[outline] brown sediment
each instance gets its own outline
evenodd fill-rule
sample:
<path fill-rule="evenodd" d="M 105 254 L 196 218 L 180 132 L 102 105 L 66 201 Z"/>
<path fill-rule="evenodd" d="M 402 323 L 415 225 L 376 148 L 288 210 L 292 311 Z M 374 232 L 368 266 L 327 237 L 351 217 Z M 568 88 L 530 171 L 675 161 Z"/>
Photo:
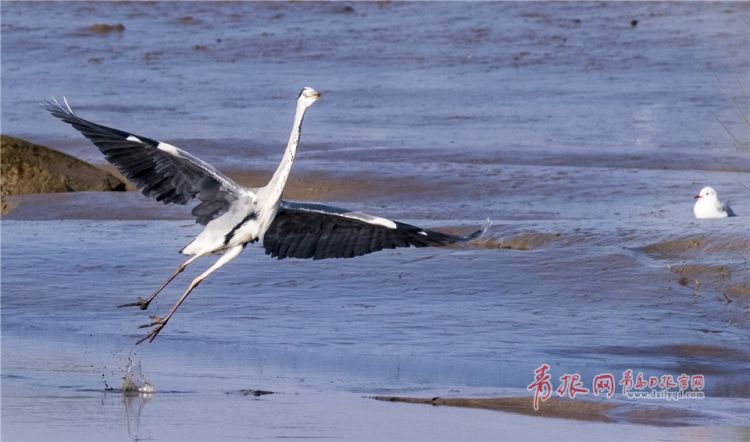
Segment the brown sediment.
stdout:
<path fill-rule="evenodd" d="M 125 190 L 125 184 L 114 176 L 96 167 L 68 155 L 40 145 L 12 137 L 3 135 L 0 139 L 2 146 L 2 162 L 0 166 L 0 194 L 5 197 L 12 195 L 77 191 L 94 191 Z M 3 214 L 13 208 L 13 199 L 3 198 Z"/>
<path fill-rule="evenodd" d="M 4 217 L 8 219 L 25 220 L 49 220 L 72 219 L 105 220 L 192 220 L 190 213 L 191 207 L 172 204 L 166 205 L 149 200 L 138 193 L 132 192 L 70 192 L 66 193 L 57 193 L 26 195 L 21 195 L 3 198 L 16 207 Z"/>
<path fill-rule="evenodd" d="M 284 198 L 304 200 L 348 199 L 363 191 L 365 186 L 361 186 L 354 180 L 344 179 L 323 173 L 308 173 L 291 176 L 284 191 Z M 236 171 L 227 174 L 240 184 L 251 187 L 263 187 L 272 175 L 267 171 L 255 171 L 243 172 Z"/>
<path fill-rule="evenodd" d="M 667 266 L 668 270 L 676 276 L 675 281 L 680 285 L 692 288 L 697 295 L 706 290 L 717 291 L 722 297 L 724 302 L 728 304 L 735 300 L 750 301 L 750 276 L 747 270 L 746 256 L 750 253 L 750 238 L 738 238 L 733 235 L 693 235 L 651 244 L 640 249 L 654 258 L 673 262 Z M 716 263 L 712 256 L 717 254 L 727 255 L 734 255 L 736 259 L 724 259 L 722 263 Z M 747 325 L 750 321 L 747 317 L 739 321 Z"/>
<path fill-rule="evenodd" d="M 735 299 L 750 300 L 750 279 L 745 279 L 744 281 L 737 283 L 728 284 L 723 293 L 731 299 Z"/>
<path fill-rule="evenodd" d="M 284 192 L 284 198 L 303 200 L 353 200 L 362 198 L 386 195 L 411 195 L 430 191 L 434 188 L 428 183 L 413 177 L 402 177 L 396 178 L 368 176 L 367 174 L 359 174 L 355 176 L 316 171 L 312 172 L 302 171 L 290 177 Z M 227 175 L 243 186 L 252 187 L 262 187 L 268 182 L 272 175 L 272 171 L 264 170 L 228 170 Z"/>
<path fill-rule="evenodd" d="M 728 304 L 735 300 L 750 301 L 750 278 L 741 265 L 735 263 L 722 265 L 697 263 L 693 264 L 672 265 L 668 267 L 671 272 L 678 276 L 677 283 L 683 286 L 690 287 L 698 294 L 705 290 L 717 290 L 722 296 L 724 302 Z M 738 276 L 741 280 L 735 280 Z"/>
<path fill-rule="evenodd" d="M 472 246 L 477 248 L 498 249 L 508 249 L 526 251 L 536 249 L 555 243 L 567 241 L 569 240 L 559 233 L 526 232 L 505 238 L 493 238 L 489 237 L 480 239 L 473 242 Z"/>
<path fill-rule="evenodd" d="M 190 213 L 193 204 L 186 205 L 164 204 L 148 200 L 140 194 L 132 184 L 126 181 L 126 193 L 118 195 L 96 192 L 25 195 L 7 198 L 9 205 L 17 204 L 17 208 L 8 217 L 15 219 L 34 220 L 53 219 L 118 219 L 125 220 L 148 219 L 181 219 L 192 220 Z M 348 177 L 318 172 L 313 173 L 303 173 L 291 178 L 284 192 L 284 198 L 305 201 L 350 201 L 379 196 L 381 191 L 402 195 L 401 180 L 391 179 L 382 180 L 377 186 L 372 186 L 371 181 L 365 177 Z M 231 178 L 246 187 L 259 187 L 265 185 L 270 177 L 269 171 L 242 171 L 227 173 Z M 417 179 L 408 179 L 410 192 L 426 191 L 431 188 L 425 184 L 420 185 Z M 111 165 L 105 165 L 101 168 L 119 178 L 126 179 Z M 466 229 L 448 229 L 448 233 L 466 234 Z"/>
<path fill-rule="evenodd" d="M 9 203 L 18 203 L 18 208 L 11 216 L 17 219 L 119 219 L 127 220 L 142 219 L 192 219 L 189 212 L 192 205 L 182 206 L 172 204 L 166 205 L 146 201 L 141 197 L 133 195 L 119 197 L 87 193 L 76 195 L 26 195 L 13 198 Z M 435 190 L 434 182 L 426 181 L 416 177 L 376 177 L 365 174 L 351 175 L 316 171 L 312 172 L 303 170 L 290 177 L 284 192 L 284 198 L 293 200 L 326 202 L 327 201 L 357 201 L 365 199 L 372 199 L 375 205 L 381 203 L 384 197 L 390 199 L 397 198 L 430 197 Z M 225 171 L 226 175 L 242 186 L 253 188 L 265 186 L 273 172 L 266 170 L 229 170 Z M 120 180 L 128 193 L 137 191 L 136 187 L 131 183 L 111 164 L 101 164 L 99 168 Z M 456 233 L 466 233 L 464 229 L 456 229 Z"/>
<path fill-rule="evenodd" d="M 694 252 L 700 250 L 705 247 L 707 240 L 704 236 L 694 236 L 660 242 L 648 245 L 642 248 L 643 251 L 650 255 L 663 258 L 676 256 Z"/>
<path fill-rule="evenodd" d="M 109 34 L 113 32 L 117 32 L 120 33 L 125 31 L 125 27 L 122 23 L 112 24 L 105 24 L 97 23 L 85 28 L 83 31 L 86 33 L 94 34 L 103 35 Z"/>
<path fill-rule="evenodd" d="M 363 175 L 347 176 L 325 172 L 302 172 L 290 177 L 284 192 L 284 198 L 307 201 L 344 200 L 350 200 L 387 194 L 401 194 L 408 195 L 432 190 L 432 186 L 415 178 L 376 178 Z M 271 179 L 272 171 L 264 170 L 229 170 L 224 172 L 228 177 L 244 187 L 256 188 L 264 186 Z M 107 164 L 100 167 L 121 179 L 127 183 L 127 190 L 135 192 L 136 188 L 123 177 L 114 166 Z M 377 186 L 373 186 L 372 182 L 377 182 Z"/>
<path fill-rule="evenodd" d="M 648 245 L 641 248 L 644 252 L 657 258 L 678 258 L 699 253 L 734 252 L 747 253 L 750 251 L 750 239 L 746 238 L 710 236 L 706 235 L 693 235 L 671 240 L 665 241 Z"/>
<path fill-rule="evenodd" d="M 99 168 L 114 176 L 119 180 L 125 184 L 124 190 L 129 191 L 136 191 L 137 189 L 131 182 L 126 179 L 124 175 L 122 175 L 116 167 L 108 163 L 106 164 L 98 165 Z"/>
<path fill-rule="evenodd" d="M 376 396 L 372 399 L 383 401 L 407 403 L 482 409 L 507 412 L 542 417 L 550 417 L 588 421 L 609 422 L 615 422 L 605 413 L 617 405 L 609 403 L 581 400 L 566 400 L 553 397 L 541 403 L 538 411 L 533 409 L 533 399 L 529 397 L 468 398 L 420 398 L 393 396 Z"/>
<path fill-rule="evenodd" d="M 0 197 L 0 215 L 4 215 L 10 212 L 16 207 L 17 203 L 17 202 L 6 197 Z"/>
<path fill-rule="evenodd" d="M 644 424 L 658 426 L 684 426 L 690 419 L 701 418 L 702 414 L 687 410 L 663 407 L 638 407 L 628 404 L 576 399 L 565 399 L 553 397 L 540 403 L 539 410 L 533 410 L 533 397 L 460 398 L 421 398 L 394 396 L 376 396 L 372 398 L 381 401 L 481 409 L 513 413 L 539 417 L 556 418 L 595 422 L 624 422 Z"/>
<path fill-rule="evenodd" d="M 198 22 L 194 17 L 187 15 L 189 16 L 183 16 L 178 19 L 178 23 L 181 24 L 195 24 Z"/>
<path fill-rule="evenodd" d="M 692 278 L 703 278 L 701 279 L 710 278 L 727 279 L 731 278 L 732 274 L 731 270 L 726 265 L 700 264 L 686 264 L 684 265 L 670 266 L 670 271 L 679 275 L 685 275 Z"/>

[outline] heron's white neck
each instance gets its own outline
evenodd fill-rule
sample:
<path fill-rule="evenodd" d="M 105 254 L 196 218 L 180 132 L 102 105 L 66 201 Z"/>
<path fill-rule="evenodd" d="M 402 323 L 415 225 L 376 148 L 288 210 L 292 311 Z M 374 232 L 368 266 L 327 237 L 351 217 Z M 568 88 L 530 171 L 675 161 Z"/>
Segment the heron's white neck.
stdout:
<path fill-rule="evenodd" d="M 270 190 L 270 200 L 276 202 L 280 200 L 292 167 L 301 135 L 301 126 L 307 107 L 302 103 L 298 101 L 296 109 L 293 126 L 290 135 L 287 147 L 283 157 L 277 169 L 266 187 Z"/>

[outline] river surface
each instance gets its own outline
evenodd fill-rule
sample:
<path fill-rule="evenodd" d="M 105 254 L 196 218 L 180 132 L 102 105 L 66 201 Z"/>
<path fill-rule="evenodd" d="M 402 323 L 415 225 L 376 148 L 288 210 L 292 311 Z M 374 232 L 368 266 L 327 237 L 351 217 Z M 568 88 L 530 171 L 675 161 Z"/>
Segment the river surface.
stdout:
<path fill-rule="evenodd" d="M 102 165 L 102 154 L 75 131 L 49 116 L 38 103 L 63 95 L 84 118 L 180 146 L 235 177 L 276 167 L 286 141 L 299 88 L 312 85 L 324 95 L 308 112 L 293 174 L 304 178 L 317 200 L 433 228 L 467 232 L 488 217 L 494 221 L 485 239 L 463 247 L 386 251 L 352 260 L 275 261 L 253 246 L 198 287 L 154 343 L 134 347 L 147 313 L 113 307 L 151 293 L 183 259 L 176 252 L 201 230 L 183 209 L 163 206 L 132 192 L 27 197 L 2 223 L 2 439 L 198 439 L 207 438 L 442 439 L 544 438 L 533 428 L 538 418 L 516 416 L 508 422 L 489 412 L 389 404 L 370 405 L 360 397 L 380 394 L 461 396 L 526 395 L 535 368 L 547 362 L 555 380 L 564 373 L 579 372 L 587 386 L 596 374 L 631 370 L 649 375 L 705 374 L 705 399 L 641 403 L 694 411 L 693 419 L 668 422 L 681 432 L 631 424 L 545 423 L 563 438 L 744 438 L 750 421 L 750 269 L 750 129 L 740 118 L 748 115 L 749 3 L 36 3 L 2 3 L 2 132 L 53 147 Z M 720 220 L 694 220 L 693 195 L 710 184 L 739 216 Z M 157 391 L 148 400 L 128 401 L 105 387 L 119 387 L 130 358 Z M 179 277 L 150 307 L 150 313 L 163 313 L 210 260 L 205 258 Z M 388 407 L 405 407 L 413 416 L 389 427 Z M 249 387 L 282 393 L 255 400 L 234 393 Z M 348 191 L 314 193 L 332 182 Z M 251 428 L 245 427 L 244 412 L 255 416 Z M 124 25 L 107 32 L 93 24 Z M 457 425 L 477 432 L 450 433 Z"/>

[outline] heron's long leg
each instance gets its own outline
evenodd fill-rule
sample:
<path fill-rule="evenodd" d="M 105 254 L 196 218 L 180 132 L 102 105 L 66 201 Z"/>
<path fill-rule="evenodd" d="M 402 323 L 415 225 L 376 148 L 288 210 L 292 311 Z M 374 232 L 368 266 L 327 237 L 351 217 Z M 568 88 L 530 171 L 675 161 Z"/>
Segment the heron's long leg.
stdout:
<path fill-rule="evenodd" d="M 151 343 L 164 327 L 176 311 L 185 300 L 194 288 L 198 286 L 202 281 L 212 273 L 239 255 L 245 246 L 240 245 L 231 248 L 226 252 L 208 269 L 193 280 L 190 284 L 185 292 L 171 309 L 165 317 L 151 316 L 152 322 L 141 326 L 141 328 L 154 327 L 148 334 L 137 342 L 138 344 L 148 339 Z"/>
<path fill-rule="evenodd" d="M 128 303 L 116 306 L 119 308 L 134 306 L 139 306 L 141 310 L 146 310 L 151 302 L 175 277 L 185 270 L 186 267 L 199 257 L 202 255 L 195 255 L 180 265 L 170 277 L 153 293 L 146 299 L 139 297 L 137 301 L 132 303 Z"/>

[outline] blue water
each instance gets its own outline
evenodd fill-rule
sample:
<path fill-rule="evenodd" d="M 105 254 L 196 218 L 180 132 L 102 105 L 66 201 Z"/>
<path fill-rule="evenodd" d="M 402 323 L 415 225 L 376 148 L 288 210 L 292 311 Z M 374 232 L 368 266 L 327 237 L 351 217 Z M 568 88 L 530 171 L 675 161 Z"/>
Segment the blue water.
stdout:
<path fill-rule="evenodd" d="M 679 405 L 706 414 L 692 424 L 714 426 L 748 425 L 748 299 L 725 288 L 748 283 L 750 191 L 750 129 L 739 117 L 747 114 L 750 5 L 739 3 L 288 3 L 2 3 L 2 132 L 43 143 L 102 164 L 100 153 L 76 132 L 45 114 L 38 102 L 64 94 L 82 117 L 175 144 L 228 171 L 270 170 L 278 163 L 291 123 L 294 97 L 303 85 L 313 86 L 325 95 L 308 113 L 294 174 L 326 173 L 370 189 L 328 202 L 431 227 L 471 228 L 488 216 L 495 220 L 486 242 L 465 248 L 387 251 L 352 260 L 275 262 L 253 247 L 198 288 L 155 342 L 134 351 L 147 373 L 157 373 L 156 390 L 196 391 L 185 376 L 225 376 L 209 391 L 237 388 L 293 384 L 319 391 L 365 394 L 524 394 L 535 367 L 548 362 L 556 375 L 575 370 L 587 378 L 604 371 L 642 370 L 655 374 L 706 373 L 708 400 Z M 181 262 L 176 252 L 200 231 L 192 222 L 134 194 L 66 195 L 62 205 L 19 211 L 2 221 L 3 420 L 19 434 L 48 438 L 29 429 L 43 420 L 21 418 L 34 401 L 64 417 L 62 404 L 78 393 L 64 388 L 61 401 L 48 399 L 46 387 L 73 384 L 84 390 L 117 383 L 147 313 L 113 307 L 149 293 Z M 711 184 L 740 216 L 732 219 L 700 222 L 692 218 L 692 194 Z M 314 429 L 303 412 L 291 426 L 325 438 L 352 438 L 348 424 L 331 422 Z M 643 246 L 686 238 L 704 238 L 707 245 L 662 256 L 644 251 Z M 149 310 L 163 313 L 207 261 L 178 278 Z M 711 272 L 681 281 L 675 266 L 724 266 L 732 272 L 728 282 Z M 76 353 L 75 376 L 58 367 L 28 377 L 28 366 L 48 367 L 50 349 L 64 361 Z M 527 251 L 501 248 L 521 233 L 537 240 Z M 124 24 L 125 31 L 99 35 L 85 31 L 95 23 Z M 256 438 L 290 436 L 273 421 Z M 218 419 L 207 425 L 221 438 L 236 438 Z M 160 425 L 178 427 L 181 421 L 178 406 Z M 86 396 L 74 409 L 89 409 L 98 398 Z M 134 216 L 121 217 L 111 207 L 133 207 Z M 73 437 L 92 434 L 70 425 L 66 430 Z M 153 435 L 154 424 L 145 424 L 137 437 Z M 136 207 L 157 207 L 145 216 Z"/>
<path fill-rule="evenodd" d="M 197 150 L 213 162 L 248 161 L 256 149 L 276 158 L 291 123 L 294 96 L 303 84 L 324 91 L 325 100 L 316 105 L 305 129 L 305 148 L 341 151 L 378 149 L 396 151 L 406 148 L 429 152 L 440 149 L 471 157 L 508 151 L 553 150 L 558 153 L 577 151 L 604 153 L 706 153 L 723 158 L 734 145 L 715 117 L 720 118 L 744 140 L 749 138 L 727 96 L 741 98 L 737 78 L 746 81 L 749 67 L 747 20 L 750 13 L 746 4 L 666 3 L 621 4 L 599 3 L 526 4 L 522 3 L 417 3 L 353 4 L 348 14 L 345 4 L 203 3 L 182 2 L 177 4 L 15 3 L 3 4 L 3 132 L 83 147 L 78 136 L 47 116 L 37 102 L 64 94 L 82 115 L 166 140 L 223 140 Z M 125 31 L 92 36 L 83 30 L 95 23 L 124 24 Z M 193 17 L 191 24 L 183 24 L 180 17 Z M 84 156 L 99 160 L 95 152 Z"/>

